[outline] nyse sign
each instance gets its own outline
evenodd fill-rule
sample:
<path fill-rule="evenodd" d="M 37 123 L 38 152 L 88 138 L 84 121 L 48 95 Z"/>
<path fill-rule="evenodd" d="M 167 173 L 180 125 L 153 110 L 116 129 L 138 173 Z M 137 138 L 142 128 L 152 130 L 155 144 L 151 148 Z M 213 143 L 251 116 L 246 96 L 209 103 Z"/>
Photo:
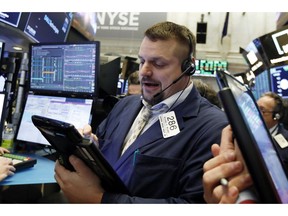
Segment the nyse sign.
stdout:
<path fill-rule="evenodd" d="M 97 28 L 96 37 L 115 38 L 142 38 L 145 30 L 149 27 L 158 22 L 167 21 L 167 13 L 163 13 L 141 12 L 97 12 Z"/>

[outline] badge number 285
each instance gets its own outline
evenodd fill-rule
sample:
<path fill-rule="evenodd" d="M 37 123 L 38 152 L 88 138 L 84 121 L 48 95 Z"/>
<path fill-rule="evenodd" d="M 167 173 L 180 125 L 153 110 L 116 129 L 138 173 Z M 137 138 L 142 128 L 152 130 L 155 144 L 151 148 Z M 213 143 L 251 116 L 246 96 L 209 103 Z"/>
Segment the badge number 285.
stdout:
<path fill-rule="evenodd" d="M 164 138 L 168 138 L 169 137 L 174 136 L 180 132 L 178 124 L 174 111 L 173 111 L 166 113 L 159 116 L 159 119 L 163 136 Z"/>

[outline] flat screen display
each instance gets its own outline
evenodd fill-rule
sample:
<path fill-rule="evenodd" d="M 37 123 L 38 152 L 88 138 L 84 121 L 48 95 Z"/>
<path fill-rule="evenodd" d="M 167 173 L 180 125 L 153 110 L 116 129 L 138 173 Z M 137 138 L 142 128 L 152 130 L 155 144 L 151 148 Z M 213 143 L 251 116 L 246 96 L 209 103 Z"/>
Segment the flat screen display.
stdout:
<path fill-rule="evenodd" d="M 17 27 L 18 27 L 19 21 L 21 17 L 21 12 L 0 12 L 0 21 L 12 26 Z"/>
<path fill-rule="evenodd" d="M 26 24 L 24 29 L 24 33 L 35 40 L 35 42 L 65 42 L 70 29 L 71 24 L 73 16 L 73 14 L 72 13 L 56 12 L 32 12 L 34 13 L 30 13 Z"/>
<path fill-rule="evenodd" d="M 228 68 L 228 61 L 212 60 L 196 59 L 195 61 L 195 65 L 196 69 L 194 75 L 192 76 L 205 76 L 216 77 L 216 75 L 215 71 L 220 70 L 227 70 Z"/>
<path fill-rule="evenodd" d="M 258 74 L 255 78 L 255 84 L 251 89 L 256 100 L 258 100 L 261 96 L 263 94 L 267 92 L 271 91 L 270 82 L 269 70 L 264 70 L 263 72 Z"/>
<path fill-rule="evenodd" d="M 269 64 L 269 67 L 273 67 L 283 65 L 287 65 L 288 63 L 288 27 L 284 25 L 284 28 L 274 31 L 259 38 L 260 41 L 264 51 Z"/>
<path fill-rule="evenodd" d="M 282 97 L 283 98 L 288 98 L 288 65 L 286 65 L 282 66 L 274 67 L 270 68 L 270 75 L 271 85 L 272 91 L 276 93 Z"/>
<path fill-rule="evenodd" d="M 16 140 L 20 142 L 35 143 L 35 144 L 50 145 L 49 143 L 40 132 L 34 125 L 31 119 L 31 115 L 40 115 L 45 117 L 52 118 L 58 120 L 67 122 L 73 124 L 77 128 L 81 128 L 85 125 L 91 123 L 91 112 L 93 103 L 93 99 L 72 98 L 64 97 L 51 96 L 37 95 L 28 94 L 26 102 L 21 118 L 19 126 L 17 131 Z"/>
<path fill-rule="evenodd" d="M 97 93 L 97 78 L 100 66 L 99 61 L 100 45 L 100 41 L 95 41 L 91 42 L 71 43 L 36 43 L 30 45 L 29 78 L 29 90 L 38 93 L 45 93 L 61 95 L 67 95 L 71 94 L 85 97 L 90 96 L 95 96 Z"/>
<path fill-rule="evenodd" d="M 261 44 L 258 38 L 256 39 L 255 39 L 251 42 L 248 45 L 241 53 L 244 59 L 248 65 L 250 69 L 254 74 L 256 76 L 260 73 L 267 68 L 266 65 L 266 63 L 262 56 L 263 56 Z"/>

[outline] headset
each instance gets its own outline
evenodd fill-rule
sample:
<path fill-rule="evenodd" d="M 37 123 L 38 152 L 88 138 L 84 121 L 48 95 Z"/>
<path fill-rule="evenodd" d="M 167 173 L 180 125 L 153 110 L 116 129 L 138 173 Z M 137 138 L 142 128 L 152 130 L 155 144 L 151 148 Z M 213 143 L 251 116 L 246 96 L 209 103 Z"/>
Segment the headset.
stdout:
<path fill-rule="evenodd" d="M 184 73 L 188 75 L 189 76 L 193 75 L 195 72 L 195 65 L 192 61 L 191 58 L 193 54 L 192 47 L 192 38 L 190 34 L 188 33 L 189 50 L 189 52 L 188 56 L 182 63 L 181 67 L 182 73 Z"/>
<path fill-rule="evenodd" d="M 280 96 L 276 95 L 278 96 L 276 97 L 277 96 L 273 97 L 275 101 L 276 105 L 273 111 L 272 116 L 273 120 L 280 120 L 282 118 L 283 114 L 283 102 Z"/>

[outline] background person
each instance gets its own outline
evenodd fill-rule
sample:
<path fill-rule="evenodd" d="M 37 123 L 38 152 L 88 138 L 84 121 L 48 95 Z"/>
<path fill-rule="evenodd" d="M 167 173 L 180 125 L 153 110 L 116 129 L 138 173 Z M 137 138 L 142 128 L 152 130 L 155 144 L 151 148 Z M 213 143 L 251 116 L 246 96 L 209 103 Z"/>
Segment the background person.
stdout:
<path fill-rule="evenodd" d="M 139 77 L 139 71 L 135 71 L 135 72 L 129 75 L 128 80 L 128 90 L 127 95 L 141 94 L 141 87 Z"/>
<path fill-rule="evenodd" d="M 222 107 L 221 101 L 219 99 L 216 91 L 210 86 L 201 80 L 197 79 L 193 79 L 193 83 L 199 92 L 201 96 L 207 99 L 207 100 L 221 109 Z"/>
<path fill-rule="evenodd" d="M 285 129 L 283 123 L 284 118 L 285 120 L 286 113 L 285 113 L 287 108 L 286 105 L 281 97 L 277 94 L 273 92 L 268 92 L 261 95 L 262 96 L 258 99 L 257 103 L 262 114 L 267 127 L 269 129 L 270 133 L 274 139 L 276 148 L 281 158 L 285 165 L 286 170 L 288 171 L 288 130 Z M 281 139 L 281 137 L 283 137 L 286 139 Z"/>

